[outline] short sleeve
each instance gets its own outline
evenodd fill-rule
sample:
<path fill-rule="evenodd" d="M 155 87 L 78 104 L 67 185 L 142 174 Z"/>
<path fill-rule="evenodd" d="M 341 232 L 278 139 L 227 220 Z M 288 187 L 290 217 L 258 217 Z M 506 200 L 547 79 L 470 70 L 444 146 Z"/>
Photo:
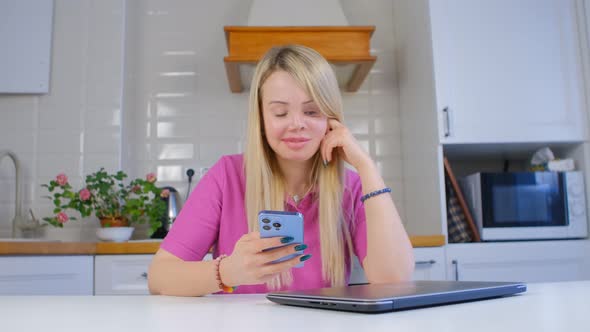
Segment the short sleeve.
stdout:
<path fill-rule="evenodd" d="M 349 170 L 347 172 L 347 180 L 345 190 L 345 211 L 349 211 L 349 221 L 348 223 L 354 248 L 353 249 L 354 254 L 358 257 L 360 263 L 362 264 L 367 253 L 367 240 L 366 217 L 364 206 L 361 202 L 360 199 L 362 195 L 362 185 L 361 180 L 357 173 Z"/>
<path fill-rule="evenodd" d="M 222 157 L 217 163 L 212 166 L 195 187 L 177 217 L 160 247 L 174 255 L 186 261 L 197 261 L 202 260 L 212 245 L 216 242 L 218 237 L 221 212 L 223 204 L 223 190 L 225 185 L 226 165 L 225 157 Z"/>

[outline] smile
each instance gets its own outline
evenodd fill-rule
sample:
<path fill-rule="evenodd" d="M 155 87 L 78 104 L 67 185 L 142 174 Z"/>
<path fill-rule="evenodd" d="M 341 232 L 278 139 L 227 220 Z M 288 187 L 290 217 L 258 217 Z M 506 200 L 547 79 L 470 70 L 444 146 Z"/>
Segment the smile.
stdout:
<path fill-rule="evenodd" d="M 284 142 L 287 147 L 292 150 L 298 150 L 304 148 L 306 144 L 311 140 L 307 138 L 297 138 L 293 137 L 295 138 L 285 138 L 280 141 Z"/>
<path fill-rule="evenodd" d="M 282 139 L 282 141 L 287 142 L 293 143 L 297 143 L 306 142 L 310 140 L 311 139 L 306 138 L 302 138 L 295 137 L 291 138 L 286 138 Z"/>

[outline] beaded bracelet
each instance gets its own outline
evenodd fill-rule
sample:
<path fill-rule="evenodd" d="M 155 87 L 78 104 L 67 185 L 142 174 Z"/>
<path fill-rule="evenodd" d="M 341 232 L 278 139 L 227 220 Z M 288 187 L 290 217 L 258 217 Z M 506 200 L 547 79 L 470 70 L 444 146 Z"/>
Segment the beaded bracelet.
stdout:
<path fill-rule="evenodd" d="M 363 202 L 364 204 L 364 201 L 370 198 L 384 193 L 391 192 L 391 189 L 388 187 L 382 189 L 374 191 L 362 196 L 360 199 L 362 203 Z"/>
<path fill-rule="evenodd" d="M 213 261 L 215 262 L 216 280 L 218 283 L 219 288 L 224 292 L 229 293 L 233 293 L 237 288 L 237 286 L 234 287 L 225 285 L 222 281 L 221 278 L 219 269 L 221 260 L 227 257 L 227 255 L 223 254 L 219 256 Z"/>

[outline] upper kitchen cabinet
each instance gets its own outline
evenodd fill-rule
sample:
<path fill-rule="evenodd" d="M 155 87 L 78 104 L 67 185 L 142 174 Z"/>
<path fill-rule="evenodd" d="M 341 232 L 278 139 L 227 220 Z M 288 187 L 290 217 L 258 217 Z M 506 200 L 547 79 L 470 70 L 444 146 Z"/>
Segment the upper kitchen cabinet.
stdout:
<path fill-rule="evenodd" d="M 587 52 L 585 24 L 576 11 L 582 4 L 576 0 L 523 0 L 515 2 L 508 0 L 460 0 L 438 1 L 394 1 L 394 35 L 400 115 L 404 186 L 404 208 L 407 230 L 413 234 L 446 234 L 446 216 L 443 161 L 443 147 L 468 147 L 473 151 L 484 145 L 512 149 L 516 143 L 547 144 L 561 142 L 578 142 L 586 140 L 585 91 L 583 75 L 587 60 L 581 55 Z"/>
<path fill-rule="evenodd" d="M 440 143 L 491 143 L 584 141 L 586 136 L 583 72 L 579 29 L 576 0 L 523 0 L 515 2 L 510 0 L 453 0 L 449 1 L 431 1 L 407 5 L 421 8 L 429 19 L 425 26 L 431 30 L 429 38 L 431 50 L 425 49 L 424 61 L 431 62 L 435 92 L 424 90 L 425 94 L 434 93 Z"/>

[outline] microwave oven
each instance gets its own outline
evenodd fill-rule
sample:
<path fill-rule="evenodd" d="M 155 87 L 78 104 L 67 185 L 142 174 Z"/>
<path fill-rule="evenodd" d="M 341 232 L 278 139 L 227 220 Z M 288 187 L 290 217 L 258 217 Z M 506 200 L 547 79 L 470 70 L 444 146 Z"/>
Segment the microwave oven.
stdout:
<path fill-rule="evenodd" d="M 577 170 L 570 172 L 514 172 L 492 173 L 476 173 L 460 179 L 461 188 L 483 241 L 583 238 L 587 236 L 587 220 L 585 192 L 583 174 Z"/>

